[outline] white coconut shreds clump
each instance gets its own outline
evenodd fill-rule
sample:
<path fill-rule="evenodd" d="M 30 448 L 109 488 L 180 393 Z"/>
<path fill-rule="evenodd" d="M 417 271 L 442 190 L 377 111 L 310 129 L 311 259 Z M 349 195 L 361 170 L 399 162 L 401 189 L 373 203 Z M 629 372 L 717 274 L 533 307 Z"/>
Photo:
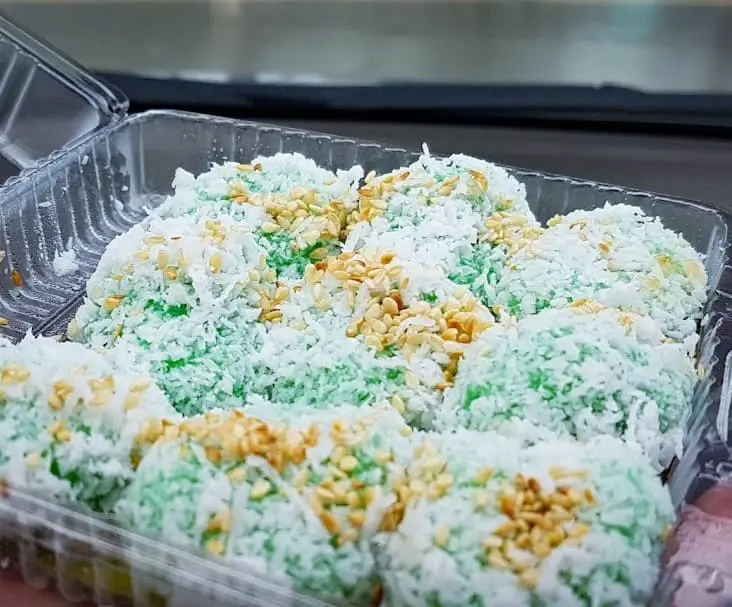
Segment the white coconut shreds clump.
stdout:
<path fill-rule="evenodd" d="M 259 395 L 275 406 L 290 408 L 301 413 L 308 409 L 324 409 L 343 404 L 358 406 L 370 406 L 381 401 L 389 401 L 412 422 L 428 426 L 442 395 L 433 385 L 442 378 L 439 367 L 421 383 L 404 357 L 379 356 L 377 352 L 360 341 L 346 336 L 344 326 L 337 332 L 325 329 L 326 319 L 322 319 L 301 330 L 294 329 L 286 325 L 276 325 L 270 328 L 260 350 L 250 353 L 249 360 L 254 368 L 254 378 L 248 392 L 249 396 Z"/>
<path fill-rule="evenodd" d="M 161 418 L 176 419 L 176 414 L 160 391 L 147 376 L 122 365 L 113 365 L 107 358 L 78 344 L 58 342 L 49 338 L 35 338 L 29 335 L 16 345 L 3 340 L 0 344 L 0 386 L 3 392 L 0 413 L 0 478 L 10 486 L 32 490 L 47 498 L 83 505 L 96 511 L 107 512 L 120 492 L 133 477 L 134 463 L 144 453 L 145 443 L 136 440 L 137 433 L 148 424 L 157 424 Z"/>
<path fill-rule="evenodd" d="M 516 323 L 506 323 L 486 331 L 462 361 L 453 389 L 445 397 L 444 408 L 438 416 L 437 428 L 465 427 L 482 430 L 499 429 L 504 421 L 519 418 L 583 440 L 602 433 L 640 444 L 657 469 L 663 469 L 681 446 L 682 428 L 697 377 L 689 355 L 691 345 L 666 341 L 657 326 L 650 318 L 608 310 L 596 312 L 586 304 L 584 308 L 577 307 L 560 310 L 547 310 Z"/>
<path fill-rule="evenodd" d="M 251 356 L 261 368 L 257 393 L 274 402 L 323 408 L 335 404 L 363 405 L 389 399 L 409 422 L 421 427 L 430 427 L 434 410 L 441 400 L 442 392 L 451 382 L 463 353 L 480 333 L 493 324 L 493 316 L 469 292 L 446 278 L 440 269 L 401 259 L 390 252 L 363 252 L 342 254 L 307 267 L 303 282 L 290 286 L 290 296 L 282 303 L 283 323 L 269 330 L 264 348 Z"/>
<path fill-rule="evenodd" d="M 311 160 L 299 154 L 280 154 L 269 157 L 257 157 L 249 164 L 228 163 L 214 166 L 207 172 L 195 177 L 182 169 L 178 169 L 174 182 L 175 193 L 157 211 L 161 216 L 166 217 L 194 214 L 217 219 L 223 215 L 233 217 L 251 226 L 259 243 L 267 251 L 269 264 L 279 275 L 292 277 L 301 276 L 305 264 L 341 250 L 339 236 L 345 226 L 346 216 L 355 207 L 356 189 L 363 172 L 359 166 L 335 174 L 319 167 Z"/>
<path fill-rule="evenodd" d="M 96 271 L 87 285 L 87 297 L 69 328 L 70 337 L 94 347 L 113 348 L 147 366 L 175 407 L 183 414 L 194 414 L 215 406 L 236 406 L 242 404 L 252 372 L 248 354 L 259 347 L 266 328 L 262 322 L 274 318 L 273 305 L 285 293 L 277 290 L 273 272 L 267 268 L 264 255 L 247 227 L 227 217 L 215 220 L 187 216 L 163 220 L 156 218 L 115 239 L 106 250 Z"/>
<path fill-rule="evenodd" d="M 374 542 L 377 566 L 385 587 L 385 606 L 519 606 L 554 605 L 585 607 L 599 605 L 644 606 L 652 595 L 664 533 L 674 517 L 671 500 L 642 454 L 617 439 L 602 436 L 583 444 L 568 440 L 532 444 L 494 434 L 461 431 L 450 435 L 427 435 L 416 451 L 405 482 L 416 489 L 404 493 L 407 498 L 400 506 L 401 520 L 396 531 L 377 535 Z"/>
<path fill-rule="evenodd" d="M 414 259 L 426 264 L 437 265 L 450 274 L 459 268 L 461 259 L 471 255 L 471 250 L 488 230 L 485 223 L 493 216 L 506 213 L 520 217 L 529 226 L 538 226 L 526 202 L 524 186 L 503 169 L 492 164 L 463 155 L 454 155 L 446 159 L 433 158 L 425 147 L 424 154 L 410 166 L 379 177 L 367 176 L 366 183 L 359 191 L 359 208 L 350 215 L 349 234 L 343 250 L 351 251 L 363 248 L 393 250 L 403 259 Z"/>
<path fill-rule="evenodd" d="M 367 542 L 376 531 L 381 516 L 390 502 L 385 497 L 393 464 L 408 451 L 408 439 L 398 432 L 409 433 L 397 414 L 388 409 L 363 412 L 341 407 L 327 416 L 299 418 L 295 427 L 280 423 L 265 423 L 237 412 L 212 413 L 185 421 L 174 429 L 168 428 L 141 463 L 135 480 L 115 509 L 120 519 L 131 528 L 185 546 L 193 546 L 237 564 L 253 567 L 261 574 L 286 576 L 297 588 L 331 600 L 349 599 L 358 605 L 370 598 L 376 584 L 373 560 Z"/>
<path fill-rule="evenodd" d="M 640 209 L 627 205 L 607 205 L 591 211 L 577 211 L 550 221 L 550 227 L 543 235 L 514 256 L 498 282 L 495 299 L 513 314 L 521 316 L 549 307 L 560 307 L 581 298 L 594 298 L 606 305 L 650 316 L 658 322 L 668 336 L 679 340 L 695 332 L 706 298 L 707 279 L 700 254 L 681 236 L 665 228 L 659 219 L 646 216 Z"/>

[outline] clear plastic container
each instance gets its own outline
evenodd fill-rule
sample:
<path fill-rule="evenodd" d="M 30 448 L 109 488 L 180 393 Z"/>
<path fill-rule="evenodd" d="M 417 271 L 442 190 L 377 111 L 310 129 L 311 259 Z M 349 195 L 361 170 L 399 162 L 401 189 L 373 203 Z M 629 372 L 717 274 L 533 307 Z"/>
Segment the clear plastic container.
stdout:
<path fill-rule="evenodd" d="M 414 161 L 415 153 L 354 140 L 181 112 L 150 112 L 125 118 L 7 187 L 0 195 L 0 246 L 7 254 L 0 267 L 0 314 L 11 321 L 2 331 L 16 339 L 29 330 L 50 334 L 61 333 L 82 299 L 84 287 L 108 241 L 139 221 L 172 190 L 171 183 L 177 166 L 198 174 L 214 162 L 249 159 L 258 154 L 299 151 L 329 169 L 346 168 L 358 163 L 367 170 L 387 171 Z M 71 600 L 90 599 L 100 605 L 169 606 L 230 605 L 314 605 L 319 603 L 293 593 L 287 582 L 262 579 L 255 572 L 229 566 L 126 532 L 99 520 L 10 489 L 0 501 L 0 562 L 16 563 L 29 583 L 40 587 L 55 578 L 62 595 Z M 714 467 L 730 455 L 718 432 L 724 360 L 732 348 L 732 324 L 725 319 L 732 307 L 732 298 L 726 294 L 732 284 L 732 273 L 725 267 L 728 217 L 703 205 L 662 196 L 529 171 L 510 169 L 526 186 L 530 205 L 541 221 L 576 209 L 597 207 L 607 202 L 633 204 L 662 219 L 667 227 L 682 233 L 693 246 L 705 253 L 711 293 L 698 357 L 705 374 L 696 392 L 687 431 L 686 454 L 673 473 L 670 486 L 675 501 L 680 507 L 695 495 L 704 479 L 718 473 Z M 55 276 L 52 263 L 55 252 L 70 244 L 76 252 L 80 270 L 70 276 Z M 675 569 L 667 575 L 659 589 L 658 601 L 672 600 L 679 578 Z"/>
<path fill-rule="evenodd" d="M 79 141 L 125 115 L 129 104 L 126 97 L 115 89 L 99 81 L 83 68 L 46 44 L 38 40 L 0 14 L 0 184 L 24 171 L 32 168 L 51 155 L 61 153 Z"/>

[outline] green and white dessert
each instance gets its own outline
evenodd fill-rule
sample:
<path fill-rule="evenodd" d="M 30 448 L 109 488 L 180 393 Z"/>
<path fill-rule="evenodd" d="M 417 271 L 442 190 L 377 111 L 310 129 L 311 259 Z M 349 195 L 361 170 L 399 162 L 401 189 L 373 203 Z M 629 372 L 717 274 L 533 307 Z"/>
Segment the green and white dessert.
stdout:
<path fill-rule="evenodd" d="M 408 167 L 380 176 L 372 174 L 366 177 L 366 183 L 359 191 L 359 208 L 349 216 L 348 236 L 343 250 L 373 249 L 392 250 L 402 259 L 415 260 L 425 264 L 438 266 L 448 273 L 459 272 L 461 264 L 468 258 L 486 230 L 486 223 L 492 216 L 502 213 L 510 213 L 523 218 L 528 225 L 536 226 L 535 221 L 526 201 L 524 186 L 502 168 L 477 159 L 462 155 L 454 155 L 444 159 L 434 158 L 426 148 L 419 159 Z"/>
<path fill-rule="evenodd" d="M 563 307 L 579 299 L 595 299 L 605 305 L 650 316 L 658 322 L 668 336 L 681 340 L 696 331 L 706 299 L 707 278 L 700 254 L 681 236 L 664 227 L 659 219 L 646 216 L 640 209 L 626 205 L 607 205 L 591 211 L 577 211 L 550 221 L 550 227 L 539 237 L 516 253 L 502 272 L 496 286 L 494 298 L 496 303 L 506 307 L 509 313 L 521 317 L 549 308 Z"/>
<path fill-rule="evenodd" d="M 375 554 L 384 585 L 384 606 L 540 606 L 645 605 L 652 596 L 664 534 L 675 516 L 670 499 L 642 454 L 611 437 L 598 437 L 584 444 L 569 440 L 532 443 L 491 433 L 460 431 L 455 434 L 425 436 L 410 465 L 401 492 L 403 500 L 393 511 L 399 523 L 396 529 L 375 537 Z"/>
<path fill-rule="evenodd" d="M 136 463 L 145 452 L 146 442 L 136 440 L 140 431 L 150 425 L 159 425 L 164 418 L 175 420 L 177 415 L 160 391 L 146 375 L 113 363 L 102 355 L 78 344 L 57 342 L 53 339 L 28 336 L 16 345 L 3 340 L 0 344 L 0 480 L 15 488 L 27 489 L 47 498 L 80 505 L 101 512 L 109 511 L 122 490 L 132 480 Z"/>
<path fill-rule="evenodd" d="M 348 600 L 358 604 L 369 601 L 377 588 L 376 574 L 368 543 L 380 524 L 381 516 L 393 498 L 389 498 L 393 470 L 401 469 L 396 462 L 409 451 L 408 429 L 392 409 L 366 411 L 343 407 L 311 418 L 299 417 L 293 426 L 278 420 L 267 423 L 234 410 L 190 419 L 177 426 L 167 428 L 141 463 L 136 478 L 116 507 L 117 516 L 130 527 L 184 546 L 198 548 L 269 575 L 286 576 L 298 590 L 307 591 L 327 600 Z"/>
<path fill-rule="evenodd" d="M 657 468 L 663 468 L 680 449 L 683 424 L 697 377 L 686 346 L 665 339 L 655 323 L 650 318 L 609 310 L 601 310 L 589 301 L 563 310 L 547 310 L 514 323 L 498 325 L 483 333 L 461 364 L 452 390 L 446 396 L 437 427 L 446 428 L 464 427 L 481 430 L 499 429 L 506 420 L 521 418 L 555 431 L 585 440 L 604 433 L 640 444 Z"/>
<path fill-rule="evenodd" d="M 311 160 L 299 154 L 280 153 L 273 156 L 257 157 L 250 164 L 228 163 L 213 166 L 209 171 L 196 177 L 182 169 L 178 169 L 174 182 L 175 193 L 161 205 L 157 212 L 164 218 L 191 214 L 216 219 L 226 216 L 242 221 L 251 227 L 257 240 L 268 254 L 268 263 L 280 276 L 297 277 L 308 263 L 339 251 L 341 247 L 340 237 L 347 215 L 355 206 L 357 184 L 363 173 L 358 165 L 347 171 L 330 172 L 319 167 Z"/>
<path fill-rule="evenodd" d="M 493 315 L 461 287 L 446 278 L 440 269 L 399 258 L 392 252 L 364 251 L 356 253 L 345 253 L 306 268 L 304 281 L 291 288 L 291 296 L 282 304 L 283 322 L 269 330 L 264 348 L 251 356 L 259 369 L 256 392 L 275 402 L 321 408 L 341 404 L 363 405 L 390 400 L 410 423 L 429 428 L 444 389 L 451 385 L 461 355 L 479 334 L 493 323 Z"/>
<path fill-rule="evenodd" d="M 264 254 L 247 226 L 226 217 L 216 220 L 186 216 L 170 219 L 155 218 L 117 238 L 109 245 L 87 287 L 87 298 L 69 327 L 69 336 L 92 347 L 109 348 L 123 352 L 148 368 L 173 405 L 183 414 L 196 414 L 211 408 L 240 406 L 243 402 L 253 373 L 249 353 L 261 347 L 266 322 L 276 317 L 276 303 L 280 296 L 272 271 L 267 268 Z"/>

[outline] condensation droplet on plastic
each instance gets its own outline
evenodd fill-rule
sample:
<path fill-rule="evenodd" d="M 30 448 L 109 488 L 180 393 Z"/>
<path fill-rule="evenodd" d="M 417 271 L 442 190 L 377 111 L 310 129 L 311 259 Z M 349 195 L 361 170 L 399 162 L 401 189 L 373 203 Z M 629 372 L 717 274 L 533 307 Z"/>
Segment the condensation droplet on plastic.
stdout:
<path fill-rule="evenodd" d="M 698 583 L 699 587 L 710 593 L 716 593 L 720 592 L 724 589 L 725 585 L 723 577 L 717 570 L 710 567 L 705 567 L 703 571 L 699 574 Z"/>

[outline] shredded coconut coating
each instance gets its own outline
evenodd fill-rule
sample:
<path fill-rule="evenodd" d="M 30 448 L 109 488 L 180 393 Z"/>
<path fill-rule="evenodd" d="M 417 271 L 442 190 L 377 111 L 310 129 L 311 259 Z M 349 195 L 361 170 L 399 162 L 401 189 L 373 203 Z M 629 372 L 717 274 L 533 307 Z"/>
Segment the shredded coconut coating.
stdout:
<path fill-rule="evenodd" d="M 140 429 L 149 423 L 158 423 L 161 418 L 177 419 L 177 415 L 161 392 L 145 374 L 114 364 L 105 357 L 78 344 L 58 342 L 52 339 L 28 336 L 17 345 L 2 340 L 0 349 L 0 479 L 15 488 L 29 489 L 45 497 L 67 503 L 75 503 L 100 512 L 108 511 L 125 485 L 131 481 L 136 463 L 144 454 L 147 444 L 136 439 Z"/>
<path fill-rule="evenodd" d="M 610 437 L 597 437 L 584 445 L 570 440 L 532 443 L 495 434 L 460 430 L 455 434 L 423 436 L 417 447 L 400 492 L 403 499 L 391 512 L 398 515 L 398 528 L 376 535 L 375 550 L 378 566 L 385 585 L 385 605 L 424 606 L 554 605 L 591 606 L 602 596 L 603 604 L 645 605 L 652 595 L 664 533 L 674 516 L 670 498 L 641 453 Z M 432 489 L 440 484 L 449 488 L 436 494 Z"/>
<path fill-rule="evenodd" d="M 283 293 L 278 289 L 273 272 L 267 268 L 264 256 L 247 226 L 227 218 L 212 220 L 186 216 L 165 220 L 156 218 L 115 239 L 107 249 L 87 287 L 87 297 L 69 328 L 70 337 L 94 347 L 112 348 L 148 367 L 175 407 L 183 414 L 195 414 L 214 406 L 241 406 L 253 373 L 248 353 L 260 347 L 267 322 L 278 318 L 277 305 Z"/>
<path fill-rule="evenodd" d="M 355 206 L 357 182 L 363 175 L 361 168 L 357 166 L 347 171 L 339 171 L 335 174 L 319 167 L 313 161 L 298 154 L 282 154 L 255 158 L 250 164 L 228 163 L 213 166 L 209 171 L 196 177 L 179 168 L 174 181 L 175 194 L 162 204 L 158 212 L 163 217 L 196 215 L 214 219 L 229 217 L 245 222 L 254 230 L 257 240 L 267 253 L 269 265 L 281 276 L 298 277 L 307 263 L 337 252 L 341 249 L 340 235 L 345 226 L 346 216 Z"/>
<path fill-rule="evenodd" d="M 530 210 L 524 186 L 501 167 L 462 155 L 435 159 L 426 148 L 415 163 L 387 174 L 363 176 L 361 166 L 334 173 L 295 153 L 215 165 L 197 177 L 179 168 L 172 195 L 144 221 L 110 243 L 87 286 L 86 298 L 67 330 L 73 344 L 29 337 L 16 346 L 0 343 L 0 481 L 113 516 L 127 528 L 277 579 L 281 584 L 337 603 L 399 606 L 568 605 L 645 605 L 657 576 L 661 535 L 673 517 L 669 496 L 656 476 L 678 451 L 697 376 L 693 356 L 708 283 L 701 255 L 683 238 L 633 206 L 613 205 L 554 218 L 542 228 Z"/>
<path fill-rule="evenodd" d="M 549 308 L 565 307 L 570 302 L 586 298 L 595 299 L 606 305 L 650 316 L 658 322 L 668 336 L 681 340 L 695 332 L 706 300 L 707 277 L 699 253 L 679 235 L 663 227 L 659 219 L 646 216 L 640 209 L 626 205 L 608 205 L 591 211 L 577 211 L 550 221 L 550 226 L 542 235 L 519 251 L 504 268 L 495 288 L 494 302 L 506 307 L 511 314 L 521 317 Z"/>
<path fill-rule="evenodd" d="M 338 408 L 323 414 L 291 416 L 284 410 L 269 410 L 269 424 L 237 411 L 213 413 L 162 429 L 155 445 L 142 462 L 134 482 L 117 505 L 117 515 L 131 527 L 183 546 L 192 546 L 271 575 L 286 575 L 296 588 L 330 600 L 369 601 L 376 588 L 374 563 L 368 545 L 388 504 L 392 472 L 403 468 L 403 459 L 410 450 L 409 429 L 390 408 L 365 411 L 352 408 Z"/>
<path fill-rule="evenodd" d="M 432 157 L 425 148 L 425 152 L 413 165 L 382 176 L 368 175 L 364 186 L 359 191 L 358 208 L 349 215 L 348 234 L 343 250 L 374 249 L 394 250 L 399 257 L 437 266 L 450 273 L 458 270 L 461 258 L 469 256 L 473 247 L 491 233 L 490 218 L 497 214 L 510 212 L 533 226 L 538 225 L 527 205 L 524 186 L 500 167 L 462 155 L 454 155 L 444 160 Z"/>
<path fill-rule="evenodd" d="M 550 429 L 586 440 L 603 433 L 640 444 L 658 469 L 662 469 L 680 448 L 683 424 L 697 377 L 689 355 L 689 345 L 666 340 L 655 323 L 646 317 L 600 309 L 589 302 L 562 310 L 548 310 L 514 323 L 504 323 L 485 332 L 461 364 L 453 390 L 446 396 L 444 410 L 438 417 L 438 428 L 500 429 L 505 420 L 521 418 Z"/>

